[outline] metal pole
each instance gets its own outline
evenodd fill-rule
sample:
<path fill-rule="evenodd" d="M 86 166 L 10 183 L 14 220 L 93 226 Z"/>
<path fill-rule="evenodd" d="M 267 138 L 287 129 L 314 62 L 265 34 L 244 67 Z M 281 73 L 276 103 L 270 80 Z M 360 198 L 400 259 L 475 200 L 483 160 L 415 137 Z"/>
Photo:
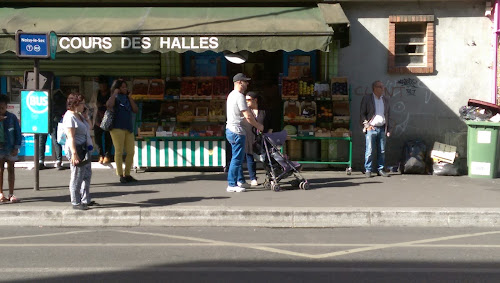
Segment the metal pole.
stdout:
<path fill-rule="evenodd" d="M 35 183 L 34 190 L 37 191 L 39 190 L 39 165 L 38 158 L 40 153 L 39 152 L 39 134 L 35 134 L 34 137 L 34 158 L 33 163 L 34 161 L 35 179 Z M 34 59 L 34 66 L 35 86 L 35 90 L 39 90 L 39 59 Z"/>

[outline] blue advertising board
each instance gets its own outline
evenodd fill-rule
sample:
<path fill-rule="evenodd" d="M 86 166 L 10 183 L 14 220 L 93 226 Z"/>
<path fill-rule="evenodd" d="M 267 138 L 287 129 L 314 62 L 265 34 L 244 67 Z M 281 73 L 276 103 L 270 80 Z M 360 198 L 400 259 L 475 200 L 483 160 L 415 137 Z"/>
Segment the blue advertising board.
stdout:
<path fill-rule="evenodd" d="M 18 57 L 23 58 L 48 58 L 51 56 L 50 51 L 50 44 L 49 35 L 46 33 L 26 33 L 17 31 L 16 36 L 16 51 Z"/>
<path fill-rule="evenodd" d="M 24 133 L 45 134 L 49 133 L 49 95 L 48 91 L 21 90 L 21 132 Z"/>

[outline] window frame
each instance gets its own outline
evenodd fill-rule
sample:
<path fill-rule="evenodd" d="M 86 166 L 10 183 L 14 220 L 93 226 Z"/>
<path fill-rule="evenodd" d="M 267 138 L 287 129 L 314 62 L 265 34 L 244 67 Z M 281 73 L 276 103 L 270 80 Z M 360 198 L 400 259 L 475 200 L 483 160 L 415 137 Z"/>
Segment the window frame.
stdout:
<path fill-rule="evenodd" d="M 435 64 L 434 60 L 435 48 L 434 25 L 434 15 L 393 15 L 389 17 L 389 39 L 388 62 L 388 73 L 396 73 L 403 74 L 407 73 L 420 74 L 433 74 L 435 71 Z M 424 56 L 424 61 L 422 65 L 415 66 L 407 65 L 402 66 L 396 64 L 396 25 L 402 23 L 420 23 L 425 24 L 425 30 L 424 41 L 425 45 Z"/>

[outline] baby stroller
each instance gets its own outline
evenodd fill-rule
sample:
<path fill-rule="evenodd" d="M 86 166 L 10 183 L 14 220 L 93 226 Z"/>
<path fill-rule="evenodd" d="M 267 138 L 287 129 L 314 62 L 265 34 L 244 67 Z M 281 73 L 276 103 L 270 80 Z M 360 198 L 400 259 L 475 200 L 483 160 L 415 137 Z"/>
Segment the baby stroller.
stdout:
<path fill-rule="evenodd" d="M 289 183 L 294 187 L 306 190 L 309 190 L 309 182 L 300 174 L 301 164 L 291 161 L 284 155 L 280 151 L 278 147 L 283 145 L 285 142 L 287 137 L 287 133 L 284 129 L 282 132 L 258 134 L 255 142 L 253 146 L 254 154 L 257 160 L 263 162 L 266 173 L 266 178 L 263 184 L 265 189 L 270 189 L 274 191 L 280 191 L 281 189 L 279 183 L 281 180 L 293 175 L 295 179 Z"/>

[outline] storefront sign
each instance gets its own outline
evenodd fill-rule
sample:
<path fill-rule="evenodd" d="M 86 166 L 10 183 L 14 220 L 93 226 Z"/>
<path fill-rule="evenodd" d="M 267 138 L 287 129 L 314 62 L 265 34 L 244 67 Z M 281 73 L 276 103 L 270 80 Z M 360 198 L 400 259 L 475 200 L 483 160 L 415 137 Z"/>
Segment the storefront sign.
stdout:
<path fill-rule="evenodd" d="M 50 51 L 49 38 L 48 34 L 34 33 L 25 33 L 19 30 L 16 34 L 16 55 L 21 58 L 50 58 Z"/>
<path fill-rule="evenodd" d="M 47 91 L 21 90 L 21 132 L 24 133 L 46 134 L 49 133 L 49 95 Z"/>
<path fill-rule="evenodd" d="M 59 40 L 59 47 L 64 50 L 81 51 L 103 51 L 126 50 L 140 50 L 151 51 L 156 50 L 161 51 L 178 50 L 182 50 L 186 51 L 191 50 L 216 50 L 219 46 L 219 39 L 216 37 L 94 37 L 61 37 Z"/>

